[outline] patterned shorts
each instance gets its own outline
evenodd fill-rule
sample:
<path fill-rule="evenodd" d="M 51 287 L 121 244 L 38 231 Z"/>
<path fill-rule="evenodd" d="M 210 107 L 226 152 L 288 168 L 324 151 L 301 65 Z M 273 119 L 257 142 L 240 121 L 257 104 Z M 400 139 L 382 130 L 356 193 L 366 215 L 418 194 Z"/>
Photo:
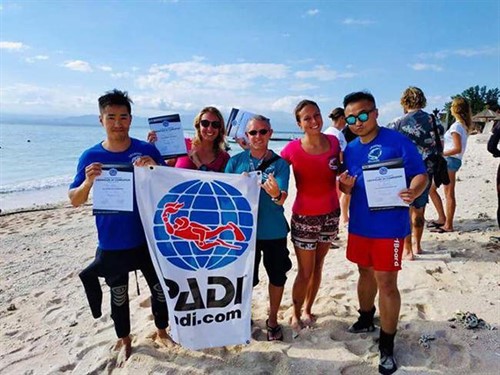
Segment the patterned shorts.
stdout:
<path fill-rule="evenodd" d="M 314 216 L 293 214 L 291 220 L 291 238 L 292 242 L 295 246 L 305 250 L 315 250 L 318 243 L 330 243 L 337 237 L 339 224 L 340 209 L 339 209 L 327 214 Z"/>

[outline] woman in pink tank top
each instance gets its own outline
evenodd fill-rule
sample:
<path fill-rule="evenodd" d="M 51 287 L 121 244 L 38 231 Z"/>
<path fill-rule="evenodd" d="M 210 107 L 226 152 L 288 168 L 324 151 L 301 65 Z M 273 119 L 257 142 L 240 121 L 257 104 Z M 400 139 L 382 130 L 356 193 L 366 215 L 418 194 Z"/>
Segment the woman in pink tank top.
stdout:
<path fill-rule="evenodd" d="M 230 157 L 225 150 L 225 137 L 226 133 L 223 116 L 217 108 L 213 107 L 204 107 L 194 119 L 194 123 L 195 133 L 192 139 L 185 139 L 188 153 L 189 155 L 167 160 L 167 165 L 174 166 L 180 168 L 205 170 L 219 172 L 223 172 Z M 148 134 L 148 142 L 154 142 L 156 137 L 153 131 Z"/>
<path fill-rule="evenodd" d="M 291 324 L 293 330 L 297 335 L 303 327 L 313 325 L 315 318 L 312 312 L 312 307 L 320 286 L 324 259 L 332 242 L 337 236 L 340 211 L 336 187 L 336 179 L 339 162 L 340 147 L 337 137 L 321 133 L 323 122 L 319 107 L 315 102 L 308 100 L 303 100 L 295 107 L 295 114 L 298 126 L 304 131 L 303 138 L 292 141 L 282 150 L 281 155 L 292 167 L 296 182 L 297 194 L 292 208 L 291 233 L 298 264 L 298 272 L 293 285 L 292 295 L 294 306 Z"/>

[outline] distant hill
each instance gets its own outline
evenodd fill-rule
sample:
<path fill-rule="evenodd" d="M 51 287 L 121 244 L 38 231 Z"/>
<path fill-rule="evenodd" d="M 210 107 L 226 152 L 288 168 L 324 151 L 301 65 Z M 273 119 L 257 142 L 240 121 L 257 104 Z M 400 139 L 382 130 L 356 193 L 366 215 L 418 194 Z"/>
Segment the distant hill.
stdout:
<path fill-rule="evenodd" d="M 5 113 L 0 113 L 0 123 L 29 124 L 64 125 L 94 126 L 98 124 L 98 114 L 89 115 L 71 116 L 32 115 Z M 288 114 L 281 112 L 276 112 L 270 111 L 264 115 L 270 117 L 273 127 L 276 131 L 289 132 L 296 132 L 301 130 L 296 126 L 296 122 L 292 113 Z M 180 113 L 183 129 L 192 129 L 193 120 L 197 113 L 193 112 Z M 133 126 L 144 127 L 148 127 L 148 119 L 144 117 L 133 115 Z M 327 127 L 329 121 L 324 115 L 324 127 Z M 226 120 L 230 113 L 224 114 Z M 157 113 L 158 116 L 168 113 Z"/>

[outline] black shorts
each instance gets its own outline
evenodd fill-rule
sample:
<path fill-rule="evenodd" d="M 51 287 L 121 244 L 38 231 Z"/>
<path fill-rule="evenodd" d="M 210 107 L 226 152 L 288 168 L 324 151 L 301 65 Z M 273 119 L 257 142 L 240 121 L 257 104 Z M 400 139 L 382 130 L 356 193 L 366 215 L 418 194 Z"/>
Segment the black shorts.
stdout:
<path fill-rule="evenodd" d="M 289 252 L 287 248 L 287 238 L 268 240 L 257 240 L 256 245 L 254 271 L 253 282 L 253 286 L 256 286 L 259 282 L 259 277 L 258 277 L 260 261 L 262 256 L 261 251 L 263 254 L 263 261 L 269 281 L 272 285 L 280 287 L 284 286 L 287 279 L 286 274 L 292 267 L 292 263 L 289 257 Z"/>

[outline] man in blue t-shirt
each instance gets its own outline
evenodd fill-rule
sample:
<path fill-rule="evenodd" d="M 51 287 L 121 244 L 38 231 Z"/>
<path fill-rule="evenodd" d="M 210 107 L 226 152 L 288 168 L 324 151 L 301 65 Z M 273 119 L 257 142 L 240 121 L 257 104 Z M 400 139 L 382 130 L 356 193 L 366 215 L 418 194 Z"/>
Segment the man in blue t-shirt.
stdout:
<path fill-rule="evenodd" d="M 96 319 L 101 316 L 102 293 L 98 279 L 103 276 L 111 292 L 111 314 L 117 335 L 120 339 L 125 352 L 125 359 L 131 355 L 130 322 L 128 291 L 128 272 L 140 269 L 149 285 L 152 294 L 151 303 L 155 323 L 158 329 L 157 337 L 167 342 L 170 340 L 165 330 L 168 325 L 168 315 L 165 296 L 163 292 L 150 257 L 143 228 L 134 195 L 133 212 L 118 214 L 97 214 L 95 218 L 98 236 L 98 245 L 94 262 L 79 274 L 84 286 L 93 315 Z M 76 176 L 70 186 L 69 197 L 72 205 L 76 207 L 87 201 L 95 179 L 100 175 L 104 164 L 118 164 L 142 166 L 163 164 L 162 157 L 153 145 L 130 137 L 129 132 L 132 119 L 131 110 L 131 100 L 126 93 L 115 89 L 107 93 L 99 98 L 100 121 L 106 133 L 106 139 L 85 151 L 79 159 Z"/>
<path fill-rule="evenodd" d="M 272 133 L 270 121 L 262 115 L 256 115 L 247 123 L 246 134 L 250 148 L 230 158 L 225 170 L 226 173 L 245 173 L 257 171 L 262 171 L 262 190 L 259 200 L 257 230 L 256 253 L 253 281 L 253 287 L 259 283 L 258 272 L 262 252 L 264 266 L 269 278 L 269 295 L 270 301 L 269 316 L 266 323 L 268 341 L 283 340 L 282 326 L 278 324 L 277 315 L 281 302 L 286 280 L 286 273 L 292 266 L 287 245 L 288 224 L 284 215 L 283 205 L 287 196 L 289 177 L 290 172 L 288 163 L 267 147 Z"/>
<path fill-rule="evenodd" d="M 404 169 L 407 188 L 402 189 L 398 195 L 403 204 L 411 204 L 424 190 L 427 183 L 427 172 L 421 157 L 416 148 L 409 139 L 395 131 L 379 127 L 377 122 L 378 114 L 374 97 L 368 92 L 356 92 L 345 96 L 344 103 L 346 122 L 359 137 L 347 145 L 344 156 L 346 171 L 339 177 L 340 189 L 347 194 L 351 194 L 347 258 L 358 265 L 359 276 L 357 289 L 360 308 L 360 317 L 348 330 L 353 333 L 368 332 L 374 331 L 373 319 L 375 311 L 374 303 L 377 292 L 379 293 L 380 327 L 379 351 L 380 349 L 379 372 L 383 374 L 392 374 L 397 368 L 393 353 L 394 339 L 396 333 L 401 302 L 397 282 L 398 272 L 401 268 L 401 258 L 404 238 L 410 233 L 410 226 L 408 208 L 400 204 L 396 195 L 389 206 L 383 206 L 376 210 L 369 207 L 365 180 L 368 170 L 374 170 L 382 176 L 393 166 Z M 383 166 L 374 167 L 378 164 Z"/>

